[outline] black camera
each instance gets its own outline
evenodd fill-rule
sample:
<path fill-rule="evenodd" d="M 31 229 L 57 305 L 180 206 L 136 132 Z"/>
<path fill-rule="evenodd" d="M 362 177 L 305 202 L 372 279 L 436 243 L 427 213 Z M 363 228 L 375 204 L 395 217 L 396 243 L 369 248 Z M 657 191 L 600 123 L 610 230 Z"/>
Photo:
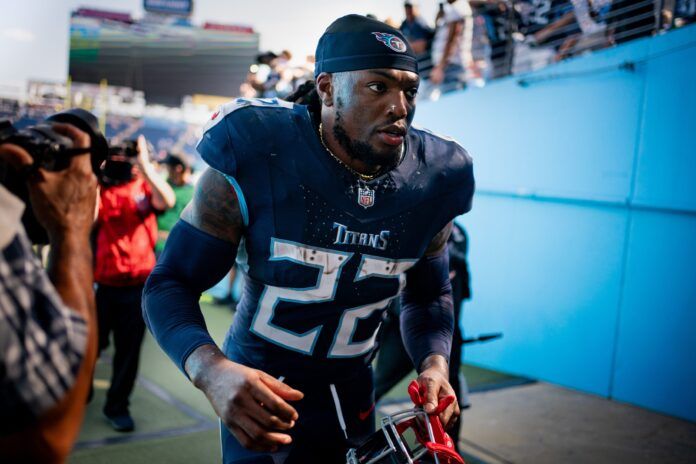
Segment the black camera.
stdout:
<path fill-rule="evenodd" d="M 137 140 L 131 139 L 133 140 L 126 140 L 119 144 L 113 144 L 110 146 L 109 153 L 110 156 L 115 155 L 120 155 L 130 160 L 134 159 L 138 156 Z"/>
<path fill-rule="evenodd" d="M 137 140 L 126 140 L 119 144 L 114 144 L 110 146 L 108 156 L 101 169 L 99 179 L 102 184 L 109 185 L 118 185 L 129 182 L 133 177 L 133 166 L 136 162 L 136 159 L 138 155 Z"/>
<path fill-rule="evenodd" d="M 86 110 L 75 108 L 58 113 L 48 117 L 44 123 L 18 130 L 7 120 L 0 121 L 0 144 L 10 143 L 23 147 L 32 157 L 35 163 L 28 169 L 33 170 L 41 168 L 51 171 L 59 171 L 68 167 L 71 157 L 91 151 L 91 162 L 93 171 L 97 174 L 108 153 L 108 145 L 106 140 L 99 130 L 97 118 Z M 53 131 L 49 123 L 54 122 L 71 124 L 89 135 L 92 144 L 89 149 L 73 148 L 72 140 Z"/>
<path fill-rule="evenodd" d="M 36 219 L 31 208 L 26 182 L 28 175 L 40 168 L 51 171 L 61 171 L 68 167 L 73 156 L 90 152 L 93 172 L 98 176 L 108 153 L 108 144 L 98 127 L 97 118 L 90 112 L 77 108 L 64 111 L 48 117 L 43 123 L 18 130 L 7 120 L 0 121 L 0 144 L 10 143 L 20 146 L 30 154 L 33 160 L 33 164 L 19 172 L 7 164 L 0 164 L 0 183 L 25 203 L 26 207 L 22 220 L 28 236 L 35 243 L 44 244 L 49 242 L 46 232 Z M 89 135 L 90 139 L 90 148 L 75 148 L 71 139 L 55 132 L 49 124 L 54 122 L 71 124 Z"/>

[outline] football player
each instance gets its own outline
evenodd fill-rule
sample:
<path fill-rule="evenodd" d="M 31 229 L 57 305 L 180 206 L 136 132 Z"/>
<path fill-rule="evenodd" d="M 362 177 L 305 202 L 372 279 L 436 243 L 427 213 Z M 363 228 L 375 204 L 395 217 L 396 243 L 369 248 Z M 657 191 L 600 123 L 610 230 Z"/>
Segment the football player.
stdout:
<path fill-rule="evenodd" d="M 471 158 L 457 142 L 411 127 L 419 81 L 415 54 L 397 29 L 363 16 L 351 15 L 337 19 L 323 34 L 317 46 L 315 84 L 306 84 L 294 99 L 305 104 L 276 100 L 236 99 L 213 114 L 196 149 L 210 167 L 200 178 L 194 198 L 171 233 L 164 251 L 143 292 L 146 323 L 163 349 L 207 397 L 220 419 L 224 463 L 344 463 L 346 451 L 374 432 L 374 397 L 371 367 L 381 315 L 392 299 L 403 293 L 401 324 L 405 345 L 428 395 L 424 410 L 433 413 L 440 398 L 454 393 L 448 381 L 448 366 L 453 324 L 453 312 L 446 246 L 453 218 L 470 210 L 474 184 Z M 198 303 L 200 293 L 221 279 L 236 259 L 247 275 L 243 295 L 222 350 L 216 346 L 207 330 Z M 439 415 L 447 424 L 458 412 L 456 402 Z"/>

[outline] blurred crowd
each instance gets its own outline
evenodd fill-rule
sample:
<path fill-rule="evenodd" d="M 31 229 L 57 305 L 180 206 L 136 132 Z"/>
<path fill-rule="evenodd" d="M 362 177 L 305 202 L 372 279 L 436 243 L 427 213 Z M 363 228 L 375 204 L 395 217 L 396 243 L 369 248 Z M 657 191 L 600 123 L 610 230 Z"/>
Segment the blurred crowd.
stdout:
<path fill-rule="evenodd" d="M 258 55 L 255 64 L 251 65 L 246 81 L 240 87 L 240 96 L 245 98 L 254 97 L 262 97 L 267 98 L 278 97 L 282 98 L 292 93 L 301 85 L 308 80 L 313 79 L 314 67 L 314 56 L 307 56 L 302 60 L 297 60 L 289 50 L 283 50 L 279 55 L 269 51 Z"/>
<path fill-rule="evenodd" d="M 420 97 L 435 100 L 441 93 L 464 88 L 468 85 L 481 86 L 491 79 L 536 70 L 554 62 L 689 24 L 696 19 L 696 0 L 449 0 L 439 3 L 435 18 L 423 17 L 418 0 L 405 0 L 401 23 L 393 18 L 377 18 L 401 30 L 418 56 L 422 83 Z M 304 82 L 313 78 L 314 58 L 309 56 L 297 61 L 289 50 L 279 53 L 267 52 L 259 55 L 250 69 L 247 80 L 239 89 L 243 97 L 284 97 L 292 93 Z"/>

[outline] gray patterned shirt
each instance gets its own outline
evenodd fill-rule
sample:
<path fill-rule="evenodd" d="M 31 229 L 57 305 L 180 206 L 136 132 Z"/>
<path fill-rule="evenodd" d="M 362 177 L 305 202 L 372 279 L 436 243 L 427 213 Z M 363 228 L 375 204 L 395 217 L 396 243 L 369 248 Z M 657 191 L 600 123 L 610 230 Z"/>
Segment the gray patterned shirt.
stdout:
<path fill-rule="evenodd" d="M 87 329 L 85 321 L 81 316 L 64 305 L 48 277 L 40 261 L 34 254 L 23 228 L 14 225 L 17 229 L 13 237 L 0 245 L 0 434 L 10 433 L 17 430 L 55 405 L 72 386 L 86 349 L 87 339 Z M 0 227 L 6 231 L 9 226 L 6 208 L 0 215 L 3 223 Z M 5 200 L 8 192 L 2 188 L 0 199 Z M 0 211 L 9 203 L 3 201 Z"/>

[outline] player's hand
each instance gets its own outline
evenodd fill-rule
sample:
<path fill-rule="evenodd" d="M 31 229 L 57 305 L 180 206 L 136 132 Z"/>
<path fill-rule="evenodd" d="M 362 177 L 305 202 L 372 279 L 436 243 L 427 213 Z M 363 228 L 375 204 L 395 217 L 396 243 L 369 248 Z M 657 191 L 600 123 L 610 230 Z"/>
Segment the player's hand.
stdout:
<path fill-rule="evenodd" d="M 421 366 L 421 371 L 417 381 L 426 395 L 423 407 L 427 413 L 433 413 L 438 405 L 440 399 L 450 395 L 455 397 L 455 401 L 438 415 L 445 429 L 452 425 L 460 413 L 458 402 L 456 399 L 456 395 L 448 380 L 448 366 L 445 358 L 439 355 L 431 355 L 424 360 Z"/>
<path fill-rule="evenodd" d="M 291 443 L 292 439 L 286 432 L 292 428 L 298 418 L 298 412 L 287 402 L 303 399 L 303 393 L 294 389 L 265 373 L 225 359 L 216 362 L 206 373 L 205 378 L 200 385 L 218 415 L 229 430 L 246 449 L 263 452 L 275 452 L 279 446 Z"/>

